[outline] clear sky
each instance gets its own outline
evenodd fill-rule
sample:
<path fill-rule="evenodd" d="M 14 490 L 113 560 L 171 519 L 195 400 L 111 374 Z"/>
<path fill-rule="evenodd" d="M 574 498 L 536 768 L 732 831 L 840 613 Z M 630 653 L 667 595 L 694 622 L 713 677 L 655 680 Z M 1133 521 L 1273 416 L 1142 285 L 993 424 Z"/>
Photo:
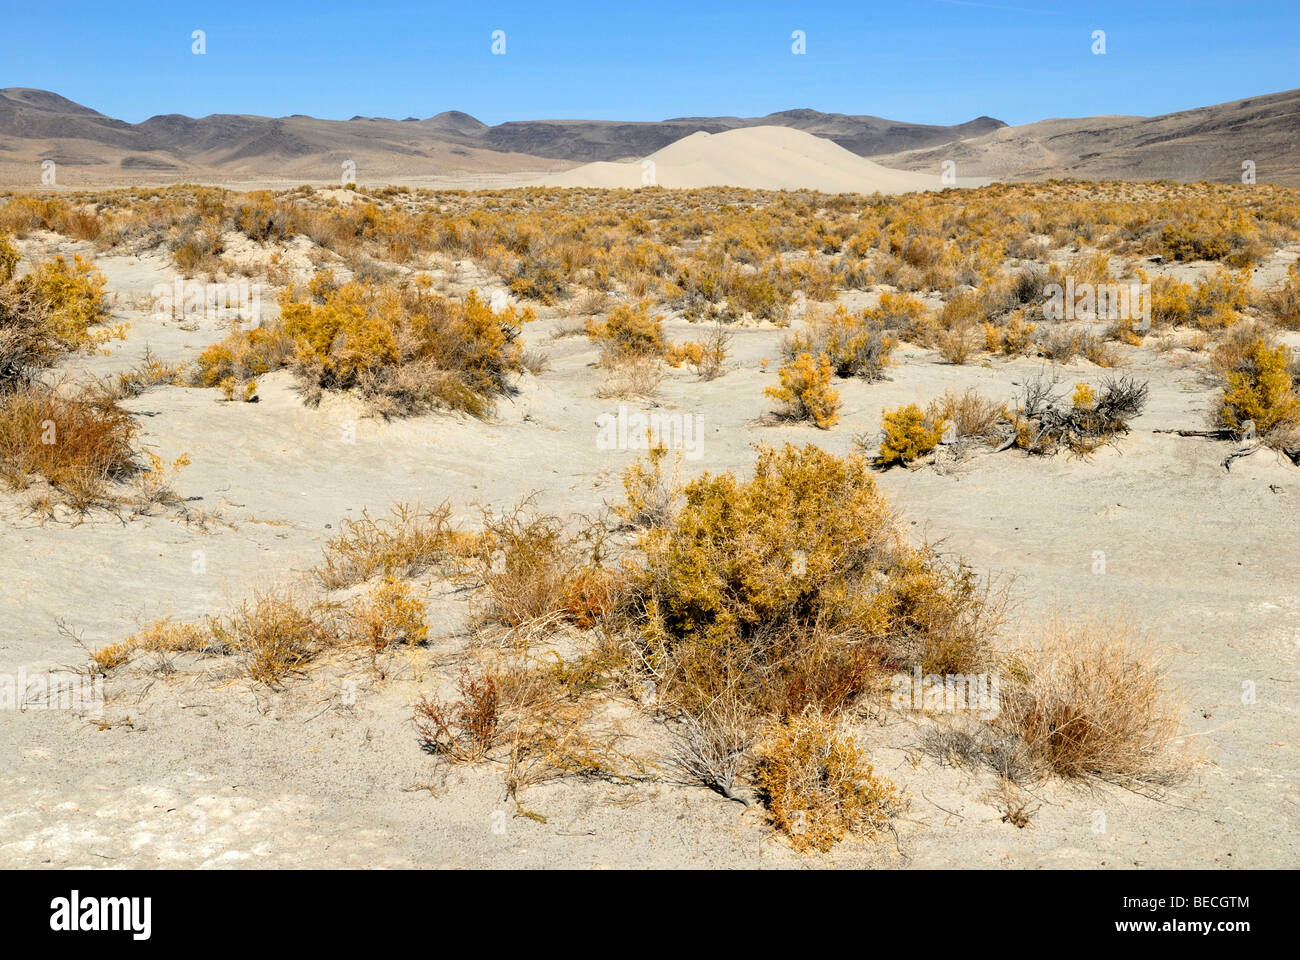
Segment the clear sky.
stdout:
<path fill-rule="evenodd" d="M 555 117 L 654 120 L 677 116 L 754 115 L 800 107 L 946 125 L 986 114 L 1014 124 L 1056 116 L 1155 114 L 1300 87 L 1300 0 L 1142 2 L 915 0 L 802 3 L 650 0 L 467 2 L 180 2 L 70 3 L 9 0 L 0 16 L 0 85 L 49 89 L 109 115 L 134 122 L 162 113 L 308 114 L 340 120 L 351 116 L 426 117 L 449 108 L 466 111 L 487 122 Z M 206 31 L 206 54 L 192 54 L 192 31 Z M 1106 54 L 1092 54 L 1094 30 L 1105 30 Z M 505 55 L 491 53 L 495 30 L 505 31 Z M 806 35 L 806 54 L 791 52 L 795 29 Z"/>

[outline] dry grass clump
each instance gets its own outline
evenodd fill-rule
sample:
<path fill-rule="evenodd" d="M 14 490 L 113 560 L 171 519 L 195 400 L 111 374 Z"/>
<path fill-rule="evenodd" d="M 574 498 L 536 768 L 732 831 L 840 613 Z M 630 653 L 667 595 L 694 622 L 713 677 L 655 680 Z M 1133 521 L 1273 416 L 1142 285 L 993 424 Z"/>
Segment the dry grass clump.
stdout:
<path fill-rule="evenodd" d="M 107 645 L 92 652 L 92 659 L 99 672 L 105 672 L 126 663 L 136 654 L 152 652 L 165 653 L 206 651 L 212 636 L 198 624 L 175 623 L 168 617 L 151 622 L 147 627 L 123 641 Z"/>
<path fill-rule="evenodd" d="M 443 566 L 469 554 L 473 547 L 473 537 L 458 530 L 452 520 L 451 506 L 448 502 L 427 510 L 418 505 L 401 503 L 394 505 L 389 516 L 375 519 L 364 509 L 359 519 L 344 519 L 342 532 L 327 543 L 325 550 L 325 564 L 314 571 L 326 589 L 339 589 L 381 575 L 388 577 L 411 578 L 430 568 Z"/>
<path fill-rule="evenodd" d="M 297 673 L 323 652 L 338 645 L 344 629 L 339 609 L 326 601 L 311 599 L 289 586 L 256 593 L 251 600 L 242 601 L 230 615 L 209 618 L 207 625 L 211 648 L 235 657 L 241 664 L 246 675 L 254 681 L 274 687 L 291 674 Z"/>
<path fill-rule="evenodd" d="M 1183 777 L 1188 763 L 1174 742 L 1179 735 L 1182 704 L 1169 689 L 1163 663 L 1151 642 L 1127 622 L 1069 623 L 1057 617 L 1046 622 L 1037 645 L 1013 659 L 1008 667 L 996 726 L 1016 734 L 1046 771 L 1068 778 L 1089 777 L 1126 784 L 1167 785 Z"/>
<path fill-rule="evenodd" d="M 823 353 L 815 360 L 810 353 L 800 353 L 778 369 L 779 386 L 765 388 L 764 394 L 779 403 L 777 414 L 780 418 L 798 421 L 812 421 L 819 429 L 830 429 L 839 419 L 838 411 L 840 406 L 839 393 L 830 386 L 833 370 L 830 359 Z"/>
<path fill-rule="evenodd" d="M 415 646 L 427 642 L 429 629 L 424 612 L 424 598 L 408 584 L 388 577 L 349 606 L 313 595 L 302 585 L 285 584 L 258 591 L 227 614 L 210 616 L 196 623 L 176 623 L 169 619 L 159 620 L 126 639 L 93 652 L 93 660 L 104 670 L 124 664 L 137 654 L 149 652 L 187 652 L 235 659 L 248 679 L 276 688 L 288 677 L 302 672 L 315 660 L 328 652 L 358 645 L 374 654 L 395 645 Z"/>
<path fill-rule="evenodd" d="M 96 380 L 93 390 L 106 401 L 115 402 L 138 396 L 154 387 L 165 384 L 182 384 L 186 371 L 184 363 L 170 364 L 160 361 L 147 346 L 143 357 L 137 365 L 113 376 Z"/>
<path fill-rule="evenodd" d="M 568 621 L 590 626 L 615 599 L 606 592 L 617 590 L 616 583 L 602 568 L 605 532 L 593 523 L 572 535 L 559 517 L 537 513 L 530 502 L 526 502 L 500 514 L 485 510 L 473 563 L 487 594 L 475 617 L 479 626 L 493 625 L 512 630 L 533 626 L 546 630 Z"/>
<path fill-rule="evenodd" d="M 848 833 L 870 835 L 884 829 L 901 806 L 897 792 L 890 782 L 878 777 L 850 736 L 837 730 L 833 719 L 810 712 L 772 724 L 756 749 L 755 774 L 759 795 L 775 827 L 786 833 L 797 850 L 812 849 L 825 852 Z"/>
<path fill-rule="evenodd" d="M 287 677 L 304 669 L 312 660 L 350 637 L 341 607 L 327 601 L 310 598 L 298 588 L 284 585 L 256 593 L 251 600 L 242 601 L 230 614 L 209 617 L 200 623 L 175 623 L 168 619 L 156 621 L 135 635 L 95 652 L 92 659 L 104 669 L 127 662 L 134 654 L 142 652 L 188 652 L 231 657 L 238 661 L 244 674 L 256 682 L 276 687 Z"/>
<path fill-rule="evenodd" d="M 374 588 L 365 602 L 352 613 L 352 622 L 349 626 L 350 639 L 378 652 L 395 645 L 416 646 L 427 642 L 429 629 L 424 612 L 425 598 L 415 592 L 409 584 L 392 577 L 387 577 Z"/>
<path fill-rule="evenodd" d="M 415 706 L 414 721 L 423 749 L 457 763 L 493 759 L 504 764 L 507 794 L 517 803 L 524 788 L 559 777 L 577 777 L 623 781 L 641 776 L 644 764 L 617 749 L 624 736 L 616 724 L 600 721 L 592 699 L 562 663 L 539 663 L 526 655 L 510 654 L 473 671 L 464 666 L 457 681 L 458 699 L 448 700 L 434 696 L 422 698 Z M 543 819 L 519 806 L 522 815 Z"/>
<path fill-rule="evenodd" d="M 39 476 L 57 490 L 70 505 L 81 512 L 110 501 L 110 485 L 129 478 L 138 468 L 131 443 L 138 429 L 130 414 L 94 391 L 70 392 L 58 387 L 34 382 L 0 394 L 0 476 L 11 490 L 22 490 L 29 486 L 33 476 Z"/>
<path fill-rule="evenodd" d="M 722 375 L 730 346 L 731 334 L 718 323 L 712 329 L 704 341 L 691 341 L 672 345 L 665 355 L 666 363 L 675 368 L 684 363 L 689 364 L 701 380 L 710 381 Z"/>
<path fill-rule="evenodd" d="M 652 398 L 656 396 L 665 375 L 661 358 L 646 354 L 624 353 L 617 350 L 603 350 L 600 364 L 601 384 L 597 391 L 597 397 L 626 399 L 635 398 Z"/>
<path fill-rule="evenodd" d="M 959 443 L 964 440 L 984 442 L 993 442 L 999 435 L 998 422 L 1006 416 L 1003 405 L 985 397 L 972 387 L 962 392 L 947 391 L 929 404 L 926 413 L 927 419 L 951 435 L 946 441 Z"/>
<path fill-rule="evenodd" d="M 630 526 L 638 528 L 662 525 L 670 520 L 681 494 L 681 452 L 677 453 L 670 466 L 668 462 L 668 446 L 663 441 L 651 446 L 645 458 L 640 458 L 627 468 L 622 478 L 625 495 L 625 502 L 615 508 L 617 515 Z"/>

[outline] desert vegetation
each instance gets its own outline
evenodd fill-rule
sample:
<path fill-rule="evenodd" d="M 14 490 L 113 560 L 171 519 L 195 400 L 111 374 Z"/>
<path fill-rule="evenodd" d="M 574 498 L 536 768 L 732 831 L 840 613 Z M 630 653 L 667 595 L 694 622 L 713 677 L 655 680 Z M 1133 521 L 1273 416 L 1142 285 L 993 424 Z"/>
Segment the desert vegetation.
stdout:
<path fill-rule="evenodd" d="M 1031 454 L 1052 455 L 1064 449 L 1076 455 L 1089 455 L 1104 443 L 1114 443 L 1129 430 L 1129 421 L 1143 412 L 1149 387 L 1129 377 L 1108 377 L 1096 388 L 1084 382 L 1077 383 L 1067 399 L 1056 378 L 1037 376 L 1024 385 L 1017 403 L 1004 407 L 970 389 L 961 394 L 949 392 L 931 402 L 924 410 L 914 403 L 883 413 L 877 461 L 881 466 L 912 463 L 948 445 L 955 456 L 962 457 L 978 447 L 990 447 L 1000 451 L 1015 447 Z M 869 449 L 871 440 L 860 436 L 858 444 Z"/>
<path fill-rule="evenodd" d="M 430 632 L 417 584 L 424 576 L 450 580 L 476 592 L 476 647 L 460 662 L 452 693 L 423 695 L 413 710 L 417 738 L 426 750 L 450 764 L 499 762 L 520 815 L 542 817 L 521 802 L 525 788 L 563 776 L 628 784 L 677 775 L 764 812 L 796 849 L 825 851 L 847 836 L 876 837 L 907 807 L 907 797 L 874 769 L 853 720 L 867 707 L 887 702 L 890 676 L 1004 671 L 1009 679 L 995 723 L 969 718 L 962 737 L 1014 743 L 1025 764 L 999 772 L 1018 783 L 1027 776 L 1096 777 L 1152 786 L 1172 783 L 1186 766 L 1175 746 L 1177 712 L 1157 664 L 1134 634 L 1090 630 L 1082 648 L 1066 623 L 1048 624 L 1043 642 L 1027 648 L 1009 645 L 1003 631 L 1006 592 L 962 563 L 908 540 L 876 486 L 865 457 L 839 458 L 810 445 L 760 448 L 751 479 L 706 474 L 686 483 L 654 515 L 631 503 L 597 526 L 570 526 L 525 503 L 503 514 L 485 512 L 473 531 L 451 521 L 449 508 L 397 507 L 388 517 L 348 522 L 308 581 L 277 584 L 199 623 L 158 622 L 93 654 L 99 669 L 116 671 L 145 653 L 183 653 L 230 662 L 252 682 L 278 688 L 328 657 L 358 657 L 379 672 L 380 657 L 429 643 Z M 611 704 L 635 703 L 642 718 L 668 725 L 674 746 L 657 756 L 633 747 L 626 724 L 609 717 Z M 630 501 L 652 476 L 665 484 L 662 453 L 628 471 Z M 558 631 L 580 639 L 568 658 L 545 653 Z M 635 536 L 616 543 L 619 516 L 641 517 Z"/>
<path fill-rule="evenodd" d="M 386 428 L 437 425 L 429 462 L 476 432 L 495 432 L 520 395 L 562 391 L 553 363 L 584 384 L 549 407 L 637 399 L 651 410 L 744 395 L 753 462 L 694 465 L 669 444 L 646 442 L 642 458 L 601 470 L 588 515 L 526 497 L 479 503 L 466 481 L 425 507 L 415 499 L 331 520 L 317 561 L 258 578 L 224 606 L 198 616 L 150 618 L 93 649 L 93 668 L 117 679 L 164 661 L 260 697 L 292 695 L 314 671 L 364 675 L 378 686 L 409 677 L 402 742 L 446 771 L 497 772 L 518 816 L 546 820 L 528 790 L 557 780 L 673 784 L 762 818 L 793 850 L 824 853 L 849 840 L 893 839 L 916 798 L 896 763 L 885 765 L 876 719 L 906 717 L 931 757 L 992 773 L 1009 790 L 1056 780 L 1104 781 L 1139 790 L 1168 790 L 1190 771 L 1181 743 L 1186 715 L 1164 654 L 1133 621 L 1065 617 L 1012 624 L 1009 609 L 1037 584 L 1011 586 L 899 513 L 882 491 L 945 478 L 889 469 L 999 453 L 998 469 L 1087 470 L 1153 426 L 1151 371 L 1177 371 L 1214 398 L 1199 435 L 1272 449 L 1300 463 L 1300 373 L 1294 360 L 1300 204 L 1291 190 L 1203 185 L 1050 182 L 885 198 L 715 189 L 698 191 L 300 189 L 243 193 L 195 186 L 1 198 L 0 281 L 0 481 L 51 517 L 56 499 L 77 511 L 180 504 L 173 488 L 191 456 L 163 458 L 140 444 L 149 429 L 129 400 L 168 388 L 253 432 L 267 425 L 257 401 L 268 383 L 293 384 L 293 412 L 315 418 L 354 402 Z M 68 376 L 72 361 L 130 333 L 114 323 L 92 254 L 149 257 L 186 277 L 265 279 L 278 309 L 258 324 L 234 323 L 193 346 L 100 379 Z M 898 708 L 889 695 L 897 677 L 998 676 L 993 710 Z M 1113 316 L 1095 290 L 1144 287 L 1148 310 Z M 986 372 L 1012 371 L 1015 396 L 985 390 Z M 44 245 L 74 242 L 81 255 L 31 256 Z M 529 408 L 527 443 L 551 448 Z M 441 617 L 450 607 L 467 613 L 454 631 Z M 901 381 L 923 367 L 926 387 Z"/>

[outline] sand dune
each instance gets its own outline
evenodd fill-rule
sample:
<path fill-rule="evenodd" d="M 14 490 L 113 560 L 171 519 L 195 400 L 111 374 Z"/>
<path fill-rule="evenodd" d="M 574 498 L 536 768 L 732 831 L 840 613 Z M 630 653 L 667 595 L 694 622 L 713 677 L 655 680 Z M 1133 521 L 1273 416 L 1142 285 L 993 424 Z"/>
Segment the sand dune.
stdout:
<path fill-rule="evenodd" d="M 653 153 L 641 161 L 597 162 L 535 179 L 537 185 L 572 187 L 635 188 L 651 183 L 668 188 L 692 188 L 730 186 L 757 189 L 813 189 L 825 192 L 894 193 L 941 189 L 940 176 L 887 168 L 857 155 L 827 139 L 787 127 L 761 126 L 732 130 L 716 134 L 699 131 Z"/>

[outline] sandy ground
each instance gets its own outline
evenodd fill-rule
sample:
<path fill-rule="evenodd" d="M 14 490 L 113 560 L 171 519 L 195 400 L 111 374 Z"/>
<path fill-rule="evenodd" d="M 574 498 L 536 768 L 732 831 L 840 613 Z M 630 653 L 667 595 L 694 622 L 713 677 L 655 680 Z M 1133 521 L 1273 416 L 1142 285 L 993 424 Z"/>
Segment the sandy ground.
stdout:
<path fill-rule="evenodd" d="M 930 719 L 885 710 L 859 727 L 860 741 L 911 802 L 894 839 L 844 842 L 827 856 L 796 854 L 750 809 L 692 785 L 560 782 L 531 789 L 524 797 L 546 822 L 516 816 L 495 767 L 445 767 L 418 748 L 410 708 L 419 695 L 448 688 L 453 654 L 464 647 L 467 597 L 430 578 L 431 651 L 394 657 L 379 680 L 368 663 L 335 661 L 277 693 L 248 685 L 220 665 L 140 661 L 109 678 L 102 721 L 65 710 L 0 711 L 0 867 L 270 866 L 1049 867 L 1289 867 L 1297 863 L 1297 680 L 1300 670 L 1300 469 L 1265 452 L 1222 467 L 1229 445 L 1151 432 L 1158 428 L 1200 427 L 1214 394 L 1199 357 L 1126 348 L 1128 371 L 1151 379 L 1151 401 L 1127 438 L 1087 459 L 1031 459 L 1017 452 L 976 456 L 951 469 L 889 470 L 878 481 L 911 530 L 993 574 L 1016 579 L 1018 628 L 1028 636 L 1046 611 L 1131 613 L 1164 643 L 1187 700 L 1188 743 L 1205 759 L 1189 781 L 1159 801 L 1112 787 L 1077 787 L 1055 781 L 1035 791 L 1027 828 L 1004 822 L 991 775 L 943 766 L 919 748 Z M 620 496 L 619 475 L 637 454 L 597 448 L 595 419 L 620 403 L 597 398 L 596 350 L 584 337 L 551 338 L 561 313 L 549 309 L 524 335 L 551 363 L 541 376 L 525 376 L 490 424 L 442 414 L 383 424 L 343 397 L 304 408 L 287 373 L 264 378 L 258 404 L 221 403 L 217 391 L 162 386 L 126 403 L 141 420 L 143 445 L 165 457 L 191 456 L 176 485 L 207 524 L 160 516 L 40 524 L 22 513 L 22 496 L 0 494 L 0 673 L 54 669 L 87 659 L 59 621 L 91 647 L 120 639 L 155 616 L 198 617 L 311 568 L 342 520 L 401 501 L 450 502 L 468 520 L 476 502 L 505 507 L 534 492 L 542 508 L 567 515 L 594 511 Z M 881 410 L 967 385 L 1006 399 L 1044 364 L 1029 360 L 950 366 L 928 351 L 903 350 L 886 383 L 839 382 L 844 418 L 832 431 L 765 424 L 763 387 L 774 383 L 782 330 L 737 328 L 730 371 L 711 383 L 671 370 L 657 405 L 703 418 L 703 455 L 688 471 L 749 470 L 755 442 L 813 442 L 839 454 L 879 428 Z M 223 333 L 216 325 L 187 330 L 135 307 L 172 269 L 160 258 L 97 257 L 132 332 L 107 355 L 71 360 L 69 374 L 128 368 L 148 346 L 162 359 L 188 359 Z M 1063 382 L 1098 381 L 1104 372 L 1085 361 L 1058 369 Z M 652 747 L 659 732 L 643 723 L 630 747 Z M 672 339 L 698 337 L 698 327 L 669 321 Z M 1094 573 L 1094 552 L 1105 551 L 1105 573 Z M 191 572 L 201 550 L 206 572 Z"/>

